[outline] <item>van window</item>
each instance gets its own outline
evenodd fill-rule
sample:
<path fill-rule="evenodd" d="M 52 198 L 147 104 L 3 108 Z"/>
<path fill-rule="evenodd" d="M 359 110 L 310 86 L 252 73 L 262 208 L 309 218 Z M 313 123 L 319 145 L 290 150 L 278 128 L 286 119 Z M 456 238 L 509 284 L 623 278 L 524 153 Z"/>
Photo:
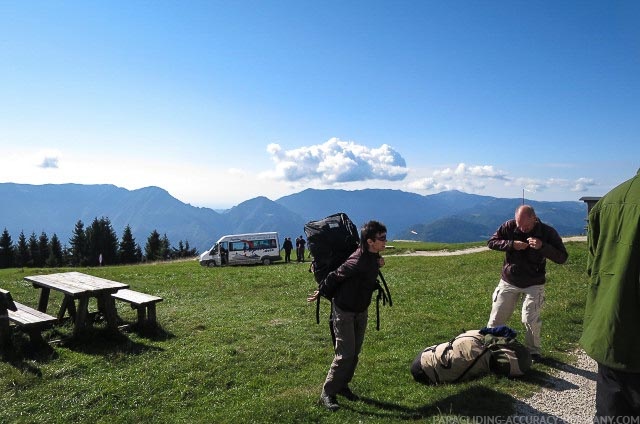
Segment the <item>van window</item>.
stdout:
<path fill-rule="evenodd" d="M 276 239 L 263 239 L 259 240 L 251 240 L 253 241 L 246 240 L 238 241 L 229 243 L 229 251 L 235 251 L 258 250 L 276 248 L 277 244 Z"/>
<path fill-rule="evenodd" d="M 240 241 L 236 242 L 230 242 L 229 245 L 229 250 L 232 251 L 245 251 L 250 249 L 250 247 L 249 242 L 243 241 Z"/>

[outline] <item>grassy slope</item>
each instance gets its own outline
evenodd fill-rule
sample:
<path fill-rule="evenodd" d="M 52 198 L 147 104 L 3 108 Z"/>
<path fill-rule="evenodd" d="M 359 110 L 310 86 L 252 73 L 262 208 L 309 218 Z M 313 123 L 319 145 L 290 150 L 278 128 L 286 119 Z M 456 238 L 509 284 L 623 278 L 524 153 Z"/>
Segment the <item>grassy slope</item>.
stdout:
<path fill-rule="evenodd" d="M 447 257 L 388 257 L 384 272 L 392 290 L 394 306 L 381 308 L 381 331 L 375 331 L 375 305 L 370 308 L 370 323 L 361 360 L 351 387 L 365 398 L 360 402 L 342 402 L 342 411 L 332 414 L 315 405 L 333 353 L 326 323 L 315 324 L 315 306 L 305 304 L 305 297 L 315 286 L 306 264 L 300 264 L 206 269 L 192 262 L 84 269 L 88 273 L 128 283 L 132 288 L 165 298 L 158 306 L 158 318 L 164 332 L 151 338 L 128 332 L 117 338 L 104 333 L 101 323 L 86 339 L 55 344 L 51 353 L 13 355 L 0 362 L 1 403 L 0 422 L 325 422 L 397 422 L 443 414 L 467 416 L 510 414 L 515 395 L 527 395 L 538 389 L 552 369 L 538 364 L 524 379 L 512 380 L 490 376 L 467 383 L 432 388 L 414 383 L 407 368 L 415 356 L 426 346 L 447 340 L 462 330 L 484 327 L 490 310 L 490 296 L 498 280 L 502 256 L 498 251 Z M 570 259 L 564 267 L 549 263 L 546 307 L 543 316 L 543 346 L 545 353 L 563 361 L 579 337 L 586 285 L 585 270 L 586 243 L 569 243 Z M 17 300 L 35 307 L 38 293 L 22 279 L 40 270 L 0 270 L 0 287 L 10 290 Z M 54 340 L 70 334 L 69 326 L 45 334 Z M 128 320 L 134 320 L 134 311 L 119 303 L 119 314 Z M 510 325 L 521 332 L 520 315 L 515 313 Z M 322 318 L 326 320 L 329 304 L 323 303 Z M 50 305 L 59 305 L 60 298 L 52 294 Z M 15 343 L 22 350 L 24 340 L 19 336 Z"/>

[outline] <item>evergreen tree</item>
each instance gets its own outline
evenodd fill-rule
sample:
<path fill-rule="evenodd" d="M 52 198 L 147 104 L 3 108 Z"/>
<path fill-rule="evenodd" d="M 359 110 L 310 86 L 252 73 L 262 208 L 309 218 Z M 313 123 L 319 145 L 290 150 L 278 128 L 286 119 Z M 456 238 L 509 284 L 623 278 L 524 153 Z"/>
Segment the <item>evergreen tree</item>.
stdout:
<path fill-rule="evenodd" d="M 50 240 L 49 247 L 49 252 L 50 252 L 45 264 L 49 267 L 55 267 L 59 266 L 63 264 L 63 250 L 59 239 L 55 233 L 54 233 Z"/>
<path fill-rule="evenodd" d="M 172 253 L 171 258 L 183 258 L 192 257 L 197 255 L 196 249 L 190 249 L 189 242 L 180 240 L 178 243 L 178 249 L 174 248 L 171 249 Z"/>
<path fill-rule="evenodd" d="M 40 236 L 38 240 L 38 249 L 39 253 L 38 256 L 38 260 L 35 266 L 40 267 L 44 267 L 46 261 L 49 257 L 50 253 L 49 239 L 46 233 L 43 231 Z"/>
<path fill-rule="evenodd" d="M 119 252 L 120 262 L 124 264 L 130 264 L 138 262 L 135 239 L 132 234 L 131 228 L 128 224 L 124 230 L 121 242 L 120 241 Z"/>
<path fill-rule="evenodd" d="M 0 237 L 0 268 L 9 268 L 14 266 L 14 248 L 12 240 L 10 235 L 6 227 Z"/>
<path fill-rule="evenodd" d="M 118 239 L 109 219 L 105 217 L 99 219 L 95 218 L 90 227 L 87 227 L 86 234 L 90 264 L 98 265 L 100 256 L 102 254 L 103 264 L 118 264 Z"/>
<path fill-rule="evenodd" d="M 165 232 L 161 241 L 161 248 L 160 255 L 161 259 L 166 260 L 171 258 L 171 255 L 170 242 Z"/>
<path fill-rule="evenodd" d="M 186 257 L 190 257 L 197 256 L 198 253 L 196 248 L 191 249 L 189 243 L 187 239 L 185 242 L 185 249 L 184 256 Z"/>
<path fill-rule="evenodd" d="M 69 242 L 70 246 L 71 264 L 74 266 L 83 266 L 87 265 L 88 259 L 88 247 L 86 235 L 83 222 L 80 219 L 75 226 L 72 237 Z"/>
<path fill-rule="evenodd" d="M 37 263 L 39 263 L 39 252 L 38 239 L 33 231 L 30 236 L 28 241 L 29 259 L 26 266 L 33 267 L 38 266 Z"/>
<path fill-rule="evenodd" d="M 29 262 L 30 258 L 30 254 L 29 249 L 26 238 L 23 231 L 21 231 L 16 249 L 15 263 L 17 267 L 24 267 Z"/>
<path fill-rule="evenodd" d="M 152 261 L 158 260 L 162 258 L 162 242 L 159 233 L 154 229 L 148 238 L 145 248 L 145 253 L 147 260 Z"/>
<path fill-rule="evenodd" d="M 66 245 L 64 245 L 62 251 L 62 263 L 63 265 L 67 265 L 72 264 L 72 258 L 71 249 Z"/>
<path fill-rule="evenodd" d="M 172 248 L 172 252 L 171 257 L 174 258 L 183 258 L 184 256 L 184 245 L 181 239 L 178 243 L 178 249 L 174 248 Z"/>
<path fill-rule="evenodd" d="M 143 258 L 143 255 L 142 250 L 139 244 L 136 243 L 136 248 L 135 252 L 136 254 L 137 262 L 142 262 Z"/>

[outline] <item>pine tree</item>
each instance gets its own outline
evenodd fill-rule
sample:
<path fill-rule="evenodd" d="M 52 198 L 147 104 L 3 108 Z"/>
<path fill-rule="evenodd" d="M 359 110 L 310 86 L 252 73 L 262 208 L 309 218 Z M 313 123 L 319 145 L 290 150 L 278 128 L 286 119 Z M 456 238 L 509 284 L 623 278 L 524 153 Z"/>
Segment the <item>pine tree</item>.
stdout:
<path fill-rule="evenodd" d="M 191 249 L 189 243 L 187 239 L 185 242 L 185 254 L 184 252 L 185 257 L 190 257 L 197 256 L 198 253 L 196 248 Z"/>
<path fill-rule="evenodd" d="M 131 229 L 129 225 L 127 225 L 124 230 L 121 242 L 120 241 L 119 252 L 120 262 L 124 264 L 130 264 L 138 262 L 138 259 L 136 251 L 136 247 L 135 238 L 133 237 Z"/>
<path fill-rule="evenodd" d="M 26 266 L 33 267 L 38 266 L 39 260 L 39 254 L 38 239 L 33 231 L 30 236 L 28 241 L 29 259 Z"/>
<path fill-rule="evenodd" d="M 24 267 L 29 262 L 30 258 L 30 254 L 26 238 L 23 231 L 21 231 L 16 248 L 15 263 L 17 267 Z"/>
<path fill-rule="evenodd" d="M 9 268 L 14 266 L 14 248 L 12 240 L 10 235 L 6 227 L 0 237 L 0 268 Z"/>
<path fill-rule="evenodd" d="M 63 264 L 63 250 L 59 239 L 55 233 L 54 233 L 50 240 L 49 247 L 49 252 L 50 252 L 45 264 L 49 267 L 55 267 L 59 266 Z"/>
<path fill-rule="evenodd" d="M 159 233 L 154 229 L 148 238 L 145 248 L 145 255 L 148 261 L 153 261 L 158 260 L 162 258 L 161 254 L 162 244 Z"/>
<path fill-rule="evenodd" d="M 160 255 L 161 259 L 165 260 L 170 259 L 171 255 L 170 242 L 165 232 L 161 241 L 161 246 Z"/>
<path fill-rule="evenodd" d="M 44 267 L 46 261 L 49 257 L 50 253 L 49 239 L 46 233 L 43 231 L 40 236 L 38 240 L 38 249 L 39 253 L 38 256 L 38 260 L 35 266 L 40 267 Z"/>
<path fill-rule="evenodd" d="M 190 249 L 188 240 L 184 242 L 181 239 L 178 243 L 178 249 L 174 248 L 171 249 L 172 254 L 171 255 L 172 258 L 183 258 L 192 257 L 197 255 L 196 249 Z"/>
<path fill-rule="evenodd" d="M 86 229 L 86 233 L 88 248 L 88 253 L 90 260 L 90 264 L 98 265 L 100 256 L 102 254 L 103 264 L 118 264 L 118 241 L 117 236 L 111 225 L 109 218 L 103 217 L 99 219 L 95 218 L 90 227 Z"/>
<path fill-rule="evenodd" d="M 143 253 L 141 248 L 139 244 L 136 244 L 136 256 L 137 262 L 142 262 L 143 258 Z"/>
<path fill-rule="evenodd" d="M 71 262 L 72 266 L 83 266 L 87 265 L 88 259 L 88 247 L 86 235 L 83 222 L 80 219 L 75 226 L 72 237 L 69 242 L 70 246 Z"/>
<path fill-rule="evenodd" d="M 178 249 L 173 248 L 175 257 L 179 258 L 183 258 L 185 253 L 184 246 L 184 245 L 181 239 L 178 244 Z"/>

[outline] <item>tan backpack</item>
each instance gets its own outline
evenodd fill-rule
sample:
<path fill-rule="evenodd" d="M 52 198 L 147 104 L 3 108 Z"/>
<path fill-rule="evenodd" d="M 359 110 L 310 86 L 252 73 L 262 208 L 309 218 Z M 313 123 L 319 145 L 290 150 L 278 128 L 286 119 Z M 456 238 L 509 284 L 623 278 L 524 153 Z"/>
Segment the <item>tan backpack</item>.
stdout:
<path fill-rule="evenodd" d="M 487 374 L 492 371 L 498 374 L 510 377 L 522 376 L 531 367 L 531 358 L 526 348 L 515 339 L 515 332 L 510 337 L 490 334 L 483 330 L 466 331 L 447 342 L 427 347 L 416 358 L 411 367 L 411 372 L 415 380 L 427 384 L 453 383 L 472 379 Z"/>
<path fill-rule="evenodd" d="M 490 367 L 491 353 L 484 343 L 484 336 L 477 330 L 471 330 L 461 334 L 449 341 L 428 347 L 422 351 L 412 366 L 412 372 L 416 380 L 429 384 L 452 383 L 470 379 L 489 373 Z M 423 375 L 423 379 L 416 378 L 416 374 L 420 374 L 420 370 Z M 419 362 L 419 370 L 417 366 Z"/>

